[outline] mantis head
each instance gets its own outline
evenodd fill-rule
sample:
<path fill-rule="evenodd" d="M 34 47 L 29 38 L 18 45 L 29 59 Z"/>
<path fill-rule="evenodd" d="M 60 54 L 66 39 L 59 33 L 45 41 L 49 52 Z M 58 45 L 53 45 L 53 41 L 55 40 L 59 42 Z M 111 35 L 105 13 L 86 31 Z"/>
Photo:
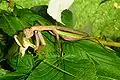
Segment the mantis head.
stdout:
<path fill-rule="evenodd" d="M 24 31 L 25 36 L 28 40 L 30 38 L 34 35 L 34 31 L 31 29 L 27 29 L 29 28 L 25 29 L 24 29 L 23 33 Z"/>

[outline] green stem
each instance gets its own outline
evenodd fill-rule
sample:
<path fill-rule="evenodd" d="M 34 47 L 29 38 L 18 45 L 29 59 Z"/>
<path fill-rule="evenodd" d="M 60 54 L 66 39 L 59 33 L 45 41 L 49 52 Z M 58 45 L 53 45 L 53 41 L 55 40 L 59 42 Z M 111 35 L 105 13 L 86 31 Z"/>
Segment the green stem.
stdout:
<path fill-rule="evenodd" d="M 108 42 L 108 41 L 97 39 L 96 41 L 97 43 L 99 40 L 100 43 L 106 46 L 112 47 L 110 46 L 119 47 L 120 47 L 120 43 L 111 41 Z M 95 41 L 95 39 L 93 40 Z M 97 40 L 98 40 L 98 41 L 97 41 Z"/>

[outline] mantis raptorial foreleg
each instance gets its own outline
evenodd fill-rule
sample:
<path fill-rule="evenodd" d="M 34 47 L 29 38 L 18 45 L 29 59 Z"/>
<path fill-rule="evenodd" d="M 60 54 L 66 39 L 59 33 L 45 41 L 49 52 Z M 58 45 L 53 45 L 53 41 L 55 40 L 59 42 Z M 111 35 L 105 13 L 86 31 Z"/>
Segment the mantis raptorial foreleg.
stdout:
<path fill-rule="evenodd" d="M 39 39 L 40 40 L 38 33 L 38 31 L 35 31 L 35 35 L 36 43 L 36 49 L 35 49 L 36 51 L 39 47 L 40 43 Z"/>
<path fill-rule="evenodd" d="M 38 35 L 41 42 L 41 45 L 45 46 L 46 44 L 46 43 L 43 37 L 41 32 L 39 31 L 38 30 Z"/>
<path fill-rule="evenodd" d="M 42 48 L 46 45 L 45 41 L 40 31 L 35 31 L 36 43 L 36 50 L 38 50 L 38 54 L 40 52 Z M 41 42 L 41 43 L 40 44 L 40 42 Z"/>

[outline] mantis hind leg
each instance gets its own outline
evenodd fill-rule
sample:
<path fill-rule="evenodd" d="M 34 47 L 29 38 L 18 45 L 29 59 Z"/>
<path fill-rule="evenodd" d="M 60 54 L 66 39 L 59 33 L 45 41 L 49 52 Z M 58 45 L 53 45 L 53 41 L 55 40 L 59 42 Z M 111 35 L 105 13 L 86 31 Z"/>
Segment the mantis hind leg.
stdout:
<path fill-rule="evenodd" d="M 57 32 L 53 30 L 53 32 L 52 30 L 53 34 L 55 34 L 57 40 L 58 46 L 58 51 L 60 56 L 62 56 L 62 51 L 60 39 L 59 33 L 58 35 Z"/>

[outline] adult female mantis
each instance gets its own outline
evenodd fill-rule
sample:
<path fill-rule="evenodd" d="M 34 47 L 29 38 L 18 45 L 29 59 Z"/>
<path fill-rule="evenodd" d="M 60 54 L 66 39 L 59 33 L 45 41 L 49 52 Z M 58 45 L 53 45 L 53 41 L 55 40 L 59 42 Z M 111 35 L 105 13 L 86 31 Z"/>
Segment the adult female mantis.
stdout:
<path fill-rule="evenodd" d="M 46 44 L 41 32 L 44 31 L 52 31 L 49 33 L 51 33 L 56 36 L 56 38 L 58 41 L 58 46 L 60 50 L 59 50 L 61 53 L 60 42 L 59 37 L 62 37 L 63 39 L 68 41 L 81 40 L 89 39 L 94 41 L 99 42 L 105 45 L 110 46 L 120 47 L 120 43 L 114 42 L 109 42 L 101 40 L 98 39 L 94 37 L 90 37 L 87 33 L 83 32 L 81 32 L 68 28 L 57 26 L 32 26 L 31 28 L 27 28 L 23 30 L 23 32 L 25 36 L 23 38 L 23 44 L 21 44 L 17 38 L 17 35 L 14 36 L 15 40 L 20 47 L 21 52 L 20 50 L 21 54 L 22 52 L 22 56 L 24 56 L 25 52 L 26 51 L 28 47 L 32 47 L 34 50 L 38 50 L 40 43 L 39 41 L 41 41 L 41 45 L 43 46 L 47 45 Z M 32 44 L 29 40 L 33 35 L 35 35 L 36 41 L 36 45 Z"/>

